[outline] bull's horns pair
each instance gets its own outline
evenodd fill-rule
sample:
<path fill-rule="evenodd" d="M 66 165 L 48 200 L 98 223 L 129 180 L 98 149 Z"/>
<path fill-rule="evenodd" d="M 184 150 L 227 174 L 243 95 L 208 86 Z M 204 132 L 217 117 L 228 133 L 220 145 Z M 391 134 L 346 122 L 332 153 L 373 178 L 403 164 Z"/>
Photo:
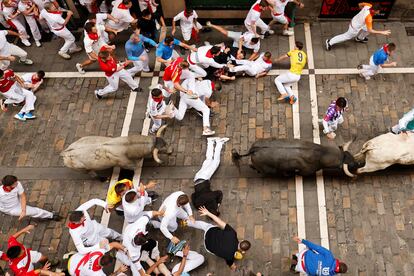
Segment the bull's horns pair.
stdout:
<path fill-rule="evenodd" d="M 162 164 L 163 162 L 159 157 L 158 155 L 159 149 L 155 147 L 154 146 L 153 154 L 153 158 L 158 164 Z M 158 130 L 156 134 L 156 137 L 160 137 L 164 134 L 163 133 L 167 127 L 169 125 L 165 125 L 161 126 Z"/>

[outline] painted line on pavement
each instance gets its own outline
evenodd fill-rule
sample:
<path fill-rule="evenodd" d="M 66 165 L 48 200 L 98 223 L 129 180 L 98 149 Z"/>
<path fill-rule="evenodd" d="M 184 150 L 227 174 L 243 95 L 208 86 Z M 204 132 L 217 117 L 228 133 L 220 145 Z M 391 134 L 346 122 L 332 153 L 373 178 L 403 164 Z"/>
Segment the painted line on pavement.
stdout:
<path fill-rule="evenodd" d="M 304 201 L 303 182 L 303 177 L 296 175 L 295 178 L 295 185 L 296 203 L 297 215 L 298 237 L 305 239 L 306 238 L 305 215 Z M 300 121 L 299 106 L 300 102 L 298 92 L 298 85 L 299 84 L 295 83 L 292 88 L 293 93 L 297 99 L 296 103 L 292 105 L 293 129 L 293 134 L 295 139 L 300 139 Z M 289 49 L 293 50 L 295 46 L 295 39 L 294 35 L 289 37 Z M 305 249 L 305 246 L 302 244 L 298 244 L 299 251 Z"/>
<path fill-rule="evenodd" d="M 327 220 L 326 205 L 324 182 L 322 171 L 322 169 L 316 173 L 317 192 L 319 215 L 319 224 L 321 241 L 321 245 L 329 250 L 329 240 Z M 309 74 L 309 80 L 310 96 L 313 132 L 313 142 L 319 144 L 320 144 L 319 126 L 318 119 L 318 106 L 316 84 L 316 79 L 314 74 Z M 313 49 L 312 42 L 311 31 L 309 23 L 304 23 L 305 36 L 305 40 L 307 52 L 308 60 L 308 66 L 309 70 L 314 69 L 314 64 Z"/>

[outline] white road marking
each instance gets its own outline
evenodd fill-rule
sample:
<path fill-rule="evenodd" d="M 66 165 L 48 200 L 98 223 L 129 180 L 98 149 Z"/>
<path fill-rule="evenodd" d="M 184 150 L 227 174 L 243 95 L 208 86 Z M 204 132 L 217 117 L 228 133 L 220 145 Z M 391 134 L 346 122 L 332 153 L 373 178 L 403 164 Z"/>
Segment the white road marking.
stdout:
<path fill-rule="evenodd" d="M 319 223 L 321 242 L 322 246 L 329 249 L 329 239 L 327 222 L 326 205 L 325 195 L 324 182 L 322 171 L 318 171 L 316 175 L 317 192 L 319 215 Z M 320 144 L 319 128 L 318 117 L 318 107 L 316 85 L 316 79 L 314 74 L 310 74 L 309 77 L 310 95 L 311 109 L 313 129 L 313 142 L 319 144 Z M 314 69 L 314 62 L 312 40 L 310 27 L 309 23 L 304 23 L 305 36 L 305 40 L 307 52 L 308 60 L 308 69 Z"/>

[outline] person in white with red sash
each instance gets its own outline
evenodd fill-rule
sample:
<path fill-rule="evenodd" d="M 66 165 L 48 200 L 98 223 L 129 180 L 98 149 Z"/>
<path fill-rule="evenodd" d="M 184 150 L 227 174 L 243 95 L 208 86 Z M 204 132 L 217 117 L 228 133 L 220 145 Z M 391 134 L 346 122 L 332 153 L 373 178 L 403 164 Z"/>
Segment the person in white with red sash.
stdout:
<path fill-rule="evenodd" d="M 211 66 L 215 68 L 220 69 L 226 66 L 226 64 L 220 64 L 215 61 L 214 57 L 219 55 L 222 49 L 218 46 L 208 46 L 203 46 L 199 47 L 197 52 L 191 52 L 187 59 L 189 65 L 189 69 L 194 72 L 194 76 L 197 78 L 203 78 L 207 76 L 207 72 L 204 70 L 208 67 Z"/>
<path fill-rule="evenodd" d="M 303 8 L 304 6 L 305 5 L 297 0 L 273 0 L 273 9 L 271 13 L 272 17 L 272 21 L 269 23 L 269 27 L 276 23 L 279 23 L 283 25 L 283 30 L 282 34 L 284 35 L 291 36 L 294 34 L 293 27 L 290 31 L 288 26 L 291 19 L 285 14 L 285 10 L 286 6 L 289 2 L 292 2 L 296 4 L 299 8 Z"/>
<path fill-rule="evenodd" d="M 10 63 L 11 62 L 16 60 L 15 56 L 19 57 L 19 62 L 28 65 L 32 65 L 33 61 L 27 58 L 28 53 L 16 45 L 8 42 L 6 36 L 9 35 L 19 37 L 21 36 L 17 33 L 13 31 L 7 30 L 1 30 L 0 33 L 0 70 L 5 70 L 9 67 Z"/>
<path fill-rule="evenodd" d="M 261 18 L 261 13 L 266 10 L 269 9 L 270 5 L 268 1 L 269 0 L 257 0 L 251 7 L 248 13 L 244 22 L 245 25 L 248 31 L 254 34 L 255 36 L 263 38 L 261 35 L 267 36 L 274 33 L 269 27 L 267 24 L 265 24 Z M 261 29 L 261 33 L 257 32 L 257 27 Z"/>
<path fill-rule="evenodd" d="M 21 37 L 21 40 L 24 45 L 28 47 L 32 45 L 31 44 L 28 39 L 29 37 L 25 27 L 26 22 L 24 17 L 18 9 L 18 3 L 12 0 L 4 0 L 1 4 L 3 15 L 7 21 L 7 22 L 12 28 L 17 30 Z"/>
<path fill-rule="evenodd" d="M 41 34 L 37 24 L 37 19 L 39 16 L 39 10 L 35 3 L 30 0 L 21 0 L 18 4 L 18 11 L 22 13 L 24 16 L 29 26 L 37 47 L 41 47 L 40 38 L 41 40 Z"/>
<path fill-rule="evenodd" d="M 259 78 L 265 76 L 270 71 L 272 67 L 272 63 L 271 54 L 270 52 L 265 52 L 260 55 L 259 58 L 254 61 L 246 60 L 238 60 L 238 64 L 242 64 L 229 69 L 232 72 L 245 72 L 247 75 L 252 76 Z"/>

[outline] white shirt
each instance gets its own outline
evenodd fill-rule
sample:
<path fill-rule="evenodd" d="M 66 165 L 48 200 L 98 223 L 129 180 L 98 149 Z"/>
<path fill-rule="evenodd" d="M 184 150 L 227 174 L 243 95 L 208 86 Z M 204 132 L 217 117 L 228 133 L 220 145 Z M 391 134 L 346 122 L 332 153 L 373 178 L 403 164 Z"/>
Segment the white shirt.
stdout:
<path fill-rule="evenodd" d="M 40 13 L 40 17 L 46 20 L 47 23 L 52 30 L 58 31 L 64 28 L 65 19 L 63 18 L 61 14 L 57 13 L 50 13 L 43 9 Z"/>
<path fill-rule="evenodd" d="M 20 76 L 20 77 L 25 83 L 29 83 L 32 84 L 32 78 L 33 74 L 31 73 L 26 73 Z"/>
<path fill-rule="evenodd" d="M 87 210 L 93 206 L 97 205 L 106 208 L 107 204 L 103 200 L 97 199 L 92 199 L 79 206 L 75 211 L 83 211 L 85 218 L 84 225 L 78 227 L 74 229 L 68 229 L 76 248 L 78 252 L 82 254 L 86 254 L 92 251 L 98 250 L 100 249 L 99 244 L 100 240 L 99 231 L 99 223 L 96 221 L 91 219 Z M 94 246 L 85 247 L 84 241 L 90 241 L 95 239 L 96 243 Z"/>
<path fill-rule="evenodd" d="M 148 102 L 148 110 L 149 114 L 151 117 L 164 114 L 166 107 L 166 105 L 164 101 L 162 99 L 162 101 L 158 103 L 152 99 L 152 97 L 151 96 Z"/>
<path fill-rule="evenodd" d="M 184 192 L 180 191 L 173 193 L 166 198 L 160 207 L 159 210 L 165 209 L 165 212 L 163 217 L 162 217 L 160 229 L 166 238 L 171 239 L 173 236 L 170 232 L 167 227 L 168 227 L 170 220 L 176 220 L 177 218 L 178 210 L 183 209 L 190 217 L 193 213 L 191 207 L 189 203 L 181 207 L 177 207 L 177 201 L 178 197 L 185 194 Z"/>
<path fill-rule="evenodd" d="M 182 11 L 173 18 L 174 21 L 180 21 L 180 26 L 182 30 L 191 31 L 193 27 L 194 21 L 194 19 L 197 19 L 198 17 L 197 13 L 194 10 L 191 16 L 187 17 L 184 15 L 184 11 Z"/>
<path fill-rule="evenodd" d="M 148 5 L 150 5 L 153 13 L 157 10 L 157 6 L 155 5 L 154 4 L 153 0 L 138 0 L 139 6 L 141 11 L 142 11 L 148 8 Z"/>
<path fill-rule="evenodd" d="M 23 3 L 21 0 L 18 4 L 18 10 L 22 12 L 26 12 L 25 11 L 30 9 L 32 6 L 32 5 L 36 5 L 32 2 L 27 3 Z M 23 15 L 26 16 L 34 16 L 34 12 L 33 12 L 28 15 Z M 29 5 L 30 3 L 31 5 Z"/>
<path fill-rule="evenodd" d="M 202 100 L 204 103 L 205 99 L 206 98 L 210 98 L 213 92 L 211 82 L 210 80 L 204 80 L 202 81 L 196 81 L 195 86 L 195 90 L 201 101 Z"/>
<path fill-rule="evenodd" d="M 259 41 L 255 44 L 251 44 L 250 40 L 256 36 L 253 33 L 249 32 L 244 32 L 241 37 L 244 39 L 243 46 L 249 49 L 252 49 L 255 53 L 259 52 L 260 48 L 260 38 Z"/>
<path fill-rule="evenodd" d="M 97 55 L 102 46 L 106 45 L 106 43 L 104 39 L 105 26 L 98 24 L 94 25 L 96 26 L 98 36 L 98 40 L 93 40 L 90 38 L 89 38 L 88 34 L 85 34 L 84 39 L 84 44 L 85 52 L 88 53 L 95 52 Z"/>
<path fill-rule="evenodd" d="M 254 69 L 255 67 L 258 71 L 258 73 L 262 73 L 262 72 L 271 70 L 272 66 L 272 62 L 268 63 L 267 62 L 263 60 L 264 54 L 261 54 L 253 63 Z"/>
<path fill-rule="evenodd" d="M 147 234 L 146 226 L 152 217 L 152 213 L 150 218 L 147 214 L 143 216 L 133 223 L 127 225 L 123 233 L 123 240 L 122 244 L 127 248 L 129 257 L 131 262 L 135 264 L 137 270 L 143 269 L 139 261 L 141 254 L 141 246 L 135 245 L 134 240 L 135 236 L 139 233 Z"/>
<path fill-rule="evenodd" d="M 3 210 L 9 210 L 15 207 L 20 205 L 20 201 L 19 196 L 20 196 L 24 193 L 24 189 L 21 183 L 18 181 L 16 188 L 9 192 L 5 192 L 3 188 L 3 185 L 0 186 L 0 211 Z"/>
<path fill-rule="evenodd" d="M 246 17 L 245 22 L 248 25 L 253 25 L 257 22 L 256 21 L 260 19 L 261 14 L 262 13 L 256 10 L 258 10 L 260 5 L 259 4 L 261 0 L 257 0 L 255 4 L 252 5 Z"/>
<path fill-rule="evenodd" d="M 131 15 L 129 9 L 120 9 L 119 6 L 122 2 L 122 0 L 117 0 L 113 2 L 113 7 L 111 15 L 119 20 L 119 22 L 117 23 L 111 20 L 108 21 L 108 25 L 112 28 L 118 30 L 122 30 L 127 29 L 132 21 L 135 20 Z"/>
<path fill-rule="evenodd" d="M 126 194 L 127 194 L 133 190 L 130 190 L 123 195 L 122 200 L 122 205 L 123 207 L 125 220 L 129 223 L 132 223 L 136 221 L 142 216 L 142 212 L 144 211 L 145 204 L 148 198 L 148 195 L 146 191 L 144 196 L 141 196 L 138 191 L 137 193 L 139 197 L 139 198 L 135 200 L 136 201 L 130 203 L 125 200 L 125 198 Z"/>
<path fill-rule="evenodd" d="M 356 29 L 354 30 L 359 30 L 363 28 L 366 24 L 365 21 L 366 15 L 367 17 L 370 13 L 370 6 L 364 6 L 359 13 L 352 18 L 351 23 L 352 28 Z"/>
<path fill-rule="evenodd" d="M 282 2 L 281 0 L 274 0 L 274 9 L 276 14 L 273 15 L 283 15 L 285 10 L 286 5 L 290 2 L 293 2 L 293 0 L 286 0 Z"/>
<path fill-rule="evenodd" d="M 7 30 L 0 30 L 0 56 L 6 56 L 6 57 L 10 56 L 9 45 L 9 44 L 6 37 L 7 33 Z"/>
<path fill-rule="evenodd" d="M 191 52 L 190 57 L 189 55 L 190 63 L 191 64 L 200 64 L 204 67 L 207 68 L 205 67 L 211 66 L 215 68 L 222 68 L 227 65 L 225 64 L 220 64 L 215 61 L 213 57 L 208 57 L 208 53 L 213 46 L 209 45 L 210 46 L 202 46 L 197 49 L 197 52 Z"/>
<path fill-rule="evenodd" d="M 104 276 L 106 275 L 102 269 L 99 265 L 99 258 L 105 254 L 108 250 L 102 249 L 94 251 L 85 254 L 77 253 L 70 258 L 69 265 L 68 271 L 69 269 L 69 274 L 73 276 L 77 275 L 82 276 Z"/>
<path fill-rule="evenodd" d="M 32 0 L 37 6 L 39 10 L 40 11 L 44 10 L 44 5 L 47 3 L 51 3 L 51 1 L 49 0 Z"/>
<path fill-rule="evenodd" d="M 3 10 L 2 8 L 3 14 L 6 20 L 14 20 L 10 18 L 15 12 L 18 9 L 15 7 L 7 7 L 3 5 Z M 14 18 L 16 19 L 20 16 L 18 14 L 18 16 Z"/>

